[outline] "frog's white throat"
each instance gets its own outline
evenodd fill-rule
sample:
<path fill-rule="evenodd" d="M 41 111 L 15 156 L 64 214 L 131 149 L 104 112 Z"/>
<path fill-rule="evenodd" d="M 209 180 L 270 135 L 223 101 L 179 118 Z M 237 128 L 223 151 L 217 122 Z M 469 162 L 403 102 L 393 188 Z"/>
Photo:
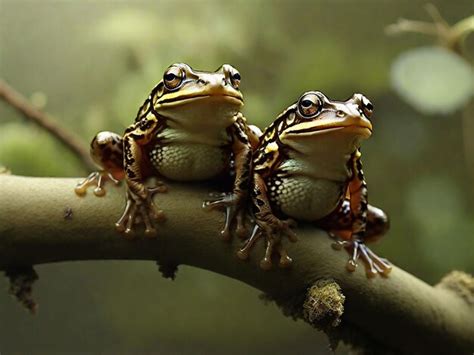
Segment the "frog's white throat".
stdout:
<path fill-rule="evenodd" d="M 295 134 L 289 133 L 283 134 L 280 138 L 283 144 L 287 146 L 293 150 L 308 156 L 320 156 L 328 159 L 332 157 L 336 158 L 350 154 L 360 147 L 361 141 L 370 137 L 371 133 L 368 129 L 362 127 L 352 126 L 346 126 L 344 127 L 335 127 L 327 129 Z"/>
<path fill-rule="evenodd" d="M 235 117 L 243 105 L 243 102 L 237 98 L 230 96 L 200 96 L 198 97 L 190 98 L 174 103 L 170 103 L 165 105 L 161 105 L 157 109 L 159 114 L 165 117 L 168 121 L 168 126 L 172 128 L 178 128 L 183 129 L 189 132 L 201 132 L 208 131 L 209 135 L 213 135 L 218 131 L 224 130 L 234 123 Z"/>

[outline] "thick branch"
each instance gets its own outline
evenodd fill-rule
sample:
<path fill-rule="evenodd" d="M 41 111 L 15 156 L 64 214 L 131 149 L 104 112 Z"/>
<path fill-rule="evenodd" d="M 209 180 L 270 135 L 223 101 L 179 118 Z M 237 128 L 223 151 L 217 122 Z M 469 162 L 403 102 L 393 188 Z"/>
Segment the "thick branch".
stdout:
<path fill-rule="evenodd" d="M 47 114 L 38 109 L 29 102 L 26 98 L 5 82 L 0 79 L 0 98 L 13 107 L 25 117 L 44 129 L 61 142 L 62 144 L 79 158 L 84 166 L 89 170 L 94 169 L 95 165 L 90 157 L 88 150 L 79 138 L 67 130 L 63 128 L 53 119 Z"/>
<path fill-rule="evenodd" d="M 240 243 L 236 240 L 229 244 L 219 240 L 219 231 L 223 223 L 223 214 L 205 211 L 200 207 L 209 190 L 204 186 L 171 184 L 169 193 L 157 196 L 155 200 L 167 214 L 168 220 L 160 227 L 160 235 L 156 240 L 146 239 L 126 240 L 115 232 L 113 225 L 122 211 L 124 200 L 122 188 L 109 187 L 109 193 L 101 199 L 89 194 L 83 198 L 76 197 L 73 190 L 77 179 L 31 178 L 4 175 L 0 177 L 0 269 L 24 265 L 74 260 L 109 259 L 127 259 L 158 260 L 172 270 L 173 265 L 186 264 L 210 270 L 240 280 L 261 290 L 280 303 L 297 302 L 310 286 L 322 279 L 332 279 L 337 282 L 346 298 L 341 324 L 336 328 L 364 335 L 385 348 L 404 353 L 471 353 L 474 348 L 474 306 L 466 296 L 460 297 L 453 286 L 434 288 L 395 267 L 389 278 L 367 279 L 361 267 L 354 274 L 345 271 L 346 253 L 331 249 L 331 241 L 325 232 L 311 227 L 298 227 L 299 242 L 287 247 L 294 260 L 294 266 L 288 270 L 276 269 L 266 272 L 259 269 L 258 262 L 263 252 L 262 244 L 258 244 L 249 262 L 242 262 L 234 254 Z"/>

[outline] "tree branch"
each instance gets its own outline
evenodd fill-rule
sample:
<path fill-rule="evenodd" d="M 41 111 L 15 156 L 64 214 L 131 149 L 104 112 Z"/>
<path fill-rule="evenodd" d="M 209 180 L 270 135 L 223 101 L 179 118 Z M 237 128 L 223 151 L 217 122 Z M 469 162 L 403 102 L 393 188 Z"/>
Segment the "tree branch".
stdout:
<path fill-rule="evenodd" d="M 337 298 L 339 284 L 343 294 L 337 299 L 342 307 L 333 307 L 334 314 L 343 312 L 340 325 L 335 320 L 323 327 L 330 335 L 365 347 L 367 352 L 377 347 L 399 353 L 472 353 L 474 347 L 474 280 L 466 274 L 455 274 L 434 288 L 396 267 L 388 278 L 367 279 L 362 267 L 351 274 L 344 269 L 348 254 L 331 249 L 331 240 L 325 232 L 309 226 L 302 226 L 297 229 L 299 241 L 287 247 L 294 260 L 293 268 L 264 271 L 257 266 L 264 249 L 259 243 L 247 263 L 239 260 L 234 254 L 241 243 L 235 238 L 231 244 L 219 240 L 219 231 L 223 223 L 223 215 L 216 212 L 206 212 L 200 207 L 210 188 L 188 184 L 171 184 L 169 193 L 155 196 L 155 201 L 166 212 L 168 220 L 160 226 L 158 239 L 146 239 L 141 235 L 135 240 L 127 240 L 116 233 L 113 226 L 122 211 L 124 200 L 123 188 L 108 186 L 108 194 L 100 199 L 91 194 L 83 198 L 76 197 L 73 190 L 78 179 L 33 178 L 3 175 L 0 180 L 0 270 L 43 263 L 78 260 L 130 259 L 157 260 L 169 276 L 178 264 L 190 265 L 213 271 L 242 281 L 263 291 L 290 315 L 303 318 L 310 323 L 318 316 L 307 307 L 321 307 L 327 297 Z M 320 281 L 332 279 L 334 287 L 328 282 Z"/>
<path fill-rule="evenodd" d="M 0 79 L 0 98 L 13 107 L 26 118 L 32 121 L 42 128 L 49 132 L 53 136 L 57 139 L 68 149 L 79 158 L 82 163 L 87 170 L 95 169 L 96 167 L 91 158 L 87 148 L 80 139 L 70 132 L 62 127 L 50 116 L 34 106 L 22 95 L 4 81 Z"/>

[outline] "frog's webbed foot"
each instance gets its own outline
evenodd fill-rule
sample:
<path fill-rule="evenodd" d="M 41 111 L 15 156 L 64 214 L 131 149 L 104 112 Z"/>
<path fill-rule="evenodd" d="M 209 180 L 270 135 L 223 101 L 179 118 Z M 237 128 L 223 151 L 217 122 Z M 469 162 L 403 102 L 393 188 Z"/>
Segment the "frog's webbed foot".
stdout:
<path fill-rule="evenodd" d="M 106 190 L 104 189 L 104 185 L 106 181 L 110 180 L 116 185 L 120 184 L 120 180 L 116 179 L 112 174 L 104 170 L 102 171 L 97 171 L 92 173 L 86 178 L 82 181 L 77 184 L 75 188 L 75 193 L 80 196 L 84 196 L 86 193 L 89 186 L 95 186 L 94 190 L 94 194 L 99 197 L 106 195 Z"/>
<path fill-rule="evenodd" d="M 360 258 L 364 262 L 366 271 L 367 277 L 373 277 L 379 274 L 383 276 L 388 276 L 392 269 L 392 265 L 387 259 L 379 257 L 366 246 L 362 240 L 356 238 L 352 240 L 341 240 L 334 243 L 332 248 L 339 250 L 344 248 L 351 256 L 347 263 L 346 267 L 348 271 L 353 272 L 358 265 L 357 262 Z"/>
<path fill-rule="evenodd" d="M 156 186 L 151 188 L 147 188 L 146 198 L 140 197 L 128 189 L 127 190 L 127 202 L 123 213 L 119 220 L 115 224 L 118 231 L 122 233 L 128 238 L 134 238 L 134 225 L 142 221 L 145 227 L 145 236 L 151 238 L 155 238 L 157 234 L 155 226 L 155 222 L 161 222 L 166 219 L 163 211 L 157 208 L 151 199 L 155 193 L 167 191 L 167 187 L 164 184 L 160 183 Z"/>
<path fill-rule="evenodd" d="M 240 195 L 233 193 L 213 193 L 209 200 L 204 201 L 203 206 L 206 210 L 225 210 L 225 223 L 223 228 L 221 231 L 222 240 L 231 240 L 231 228 L 235 220 L 236 225 L 236 233 L 240 238 L 244 238 L 248 234 L 245 225 L 245 210 L 242 206 L 242 198 Z"/>
<path fill-rule="evenodd" d="M 244 245 L 237 253 L 238 257 L 243 260 L 247 259 L 251 250 L 259 238 L 265 238 L 266 245 L 264 257 L 260 262 L 260 267 L 265 270 L 268 270 L 272 268 L 272 255 L 275 253 L 279 255 L 279 267 L 286 268 L 292 264 L 292 260 L 285 249 L 282 244 L 282 238 L 286 236 L 291 242 L 297 242 L 297 237 L 291 228 L 297 224 L 291 219 L 285 220 L 280 220 L 273 216 L 270 221 L 257 220 L 250 237 L 246 241 Z"/>

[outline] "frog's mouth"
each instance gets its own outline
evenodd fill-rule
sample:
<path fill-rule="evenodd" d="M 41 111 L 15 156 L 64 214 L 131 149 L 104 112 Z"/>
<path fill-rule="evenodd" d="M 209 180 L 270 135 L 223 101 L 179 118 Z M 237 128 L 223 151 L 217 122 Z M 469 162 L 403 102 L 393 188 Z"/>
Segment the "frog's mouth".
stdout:
<path fill-rule="evenodd" d="M 287 132 L 288 135 L 308 135 L 328 133 L 336 131 L 344 131 L 367 137 L 369 137 L 372 133 L 372 126 L 369 120 L 359 117 L 355 117 L 342 121 L 324 120 L 309 122 L 303 122 L 298 124 Z"/>
<path fill-rule="evenodd" d="M 225 94 L 219 93 L 221 94 L 204 94 L 194 95 L 190 94 L 172 98 L 165 99 L 158 102 L 159 105 L 168 106 L 172 106 L 176 104 L 182 105 L 194 102 L 196 101 L 212 99 L 225 101 L 229 101 L 230 103 L 234 103 L 238 105 L 243 105 L 243 98 L 236 95 L 229 94 Z"/>

